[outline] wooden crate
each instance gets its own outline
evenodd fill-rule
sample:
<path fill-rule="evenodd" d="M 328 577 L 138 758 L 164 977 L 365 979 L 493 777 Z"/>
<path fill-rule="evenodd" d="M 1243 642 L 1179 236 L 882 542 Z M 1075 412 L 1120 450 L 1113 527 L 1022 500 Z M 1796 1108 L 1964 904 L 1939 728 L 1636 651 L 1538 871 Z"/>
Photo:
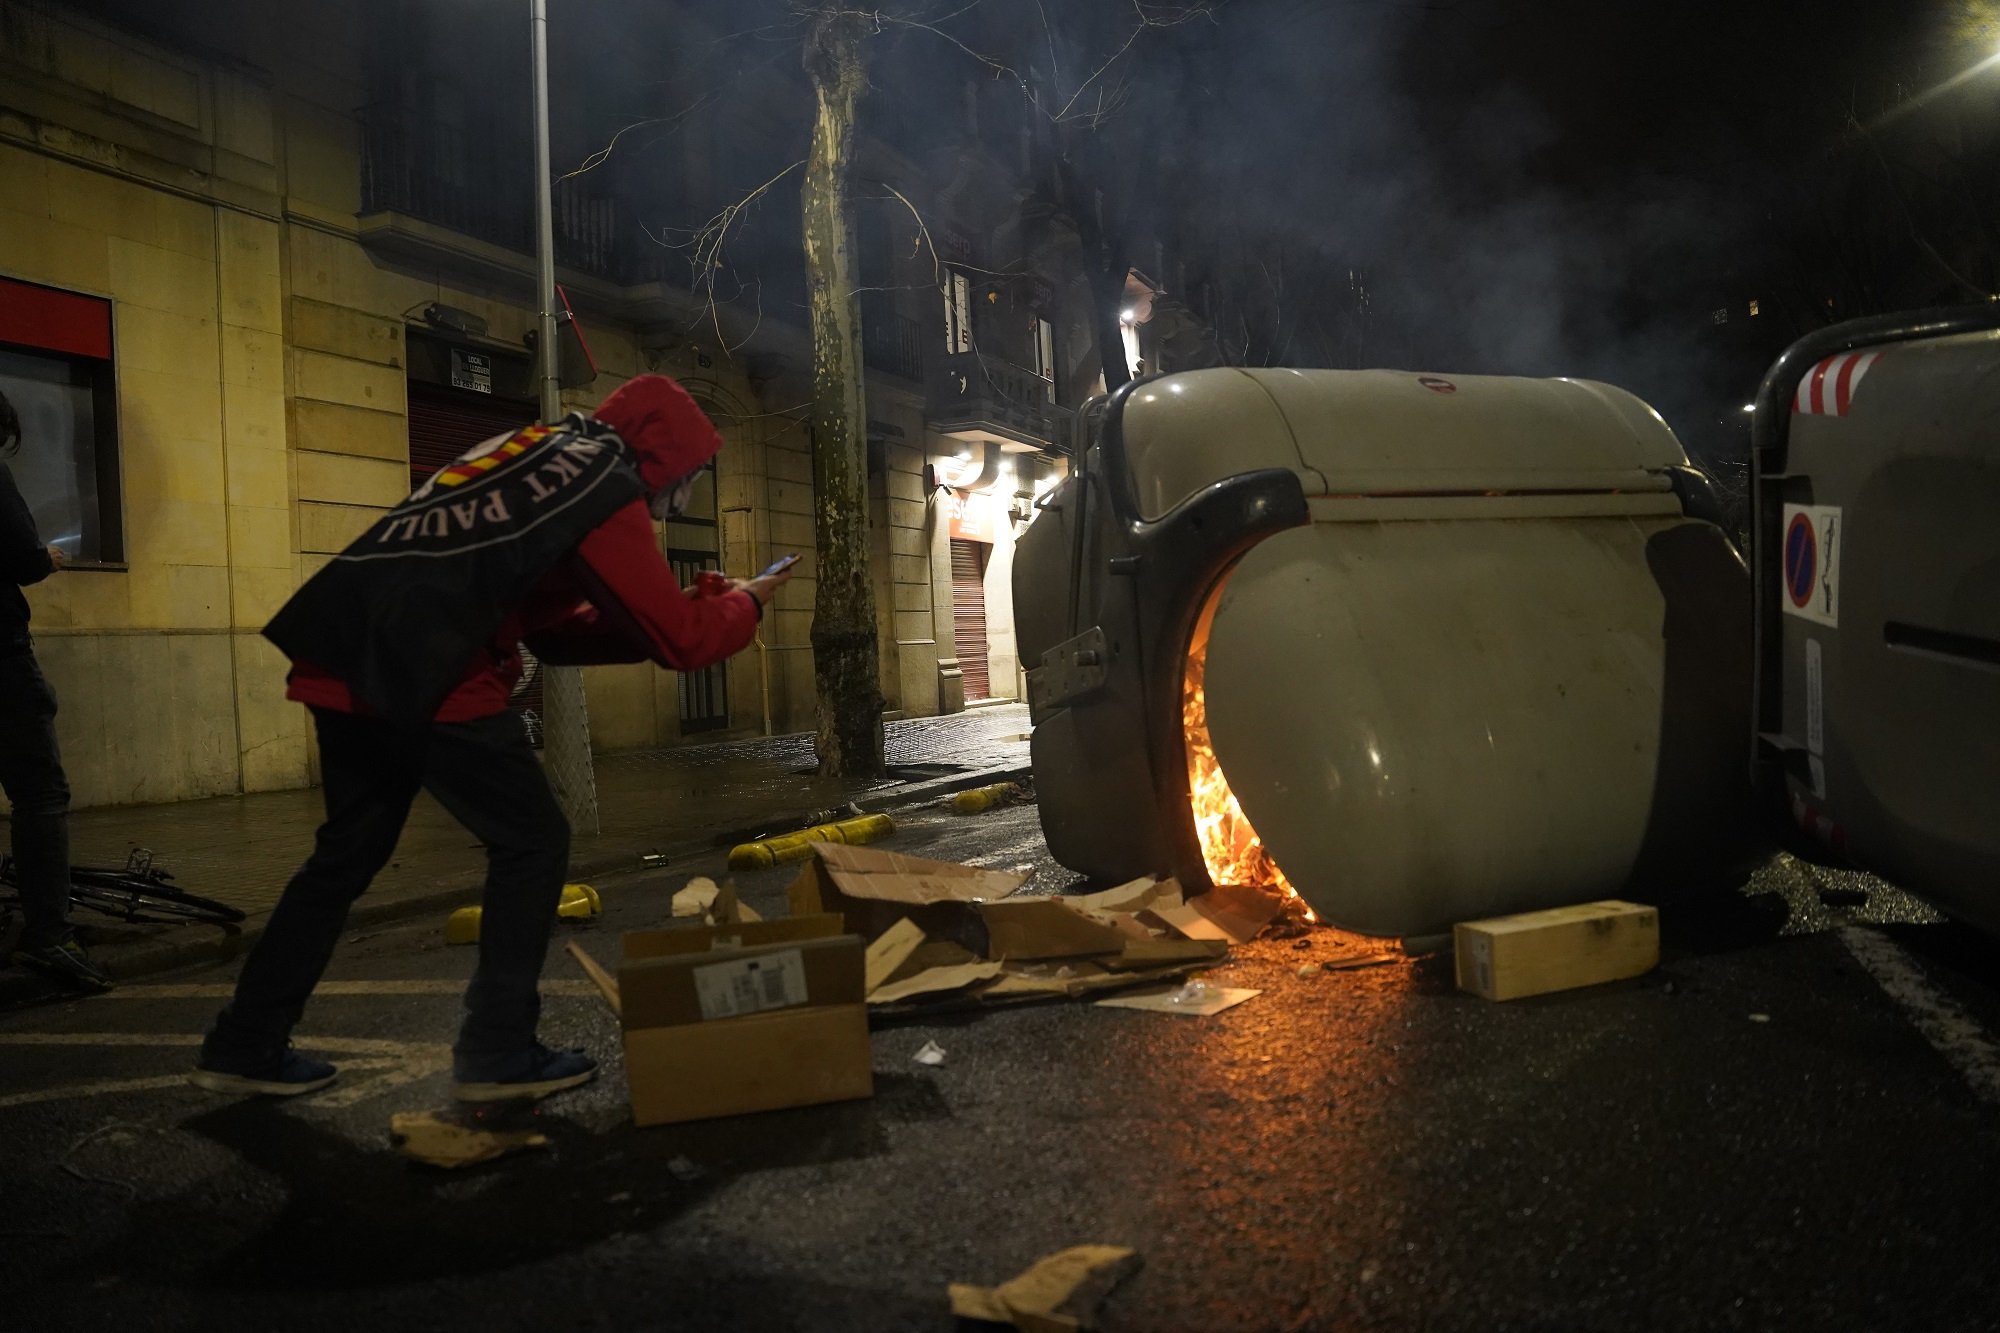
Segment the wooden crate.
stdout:
<path fill-rule="evenodd" d="M 1453 928 L 1457 987 L 1490 1000 L 1512 999 L 1629 978 L 1647 972 L 1657 964 L 1659 955 L 1658 915 L 1654 907 L 1616 900 L 1609 900 L 1459 924 Z"/>

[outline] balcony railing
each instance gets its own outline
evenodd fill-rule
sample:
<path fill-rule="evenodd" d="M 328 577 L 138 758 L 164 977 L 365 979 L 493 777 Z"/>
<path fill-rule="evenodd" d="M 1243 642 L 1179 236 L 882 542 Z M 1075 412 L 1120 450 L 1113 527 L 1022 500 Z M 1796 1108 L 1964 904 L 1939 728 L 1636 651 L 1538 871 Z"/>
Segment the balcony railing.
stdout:
<path fill-rule="evenodd" d="M 476 149 L 465 131 L 446 124 L 415 120 L 406 108 L 381 104 L 365 112 L 362 213 L 399 213 L 530 257 L 535 252 L 534 195 L 531 159 L 524 150 L 517 153 L 483 140 Z M 583 180 L 557 183 L 553 201 L 554 244 L 559 265 L 616 281 L 643 281 L 658 275 L 657 257 L 635 250 L 621 233 L 616 202 Z"/>
<path fill-rule="evenodd" d="M 862 298 L 863 361 L 868 368 L 914 381 L 923 381 L 925 343 L 922 326 L 918 321 L 896 313 L 885 302 L 870 299 L 871 294 Z"/>
<path fill-rule="evenodd" d="M 1035 372 L 977 351 L 940 355 L 928 362 L 926 383 L 931 427 L 945 433 L 984 431 L 1048 448 L 1060 447 L 1066 438 L 1062 426 L 1069 413 L 1054 402 L 1051 383 Z"/>

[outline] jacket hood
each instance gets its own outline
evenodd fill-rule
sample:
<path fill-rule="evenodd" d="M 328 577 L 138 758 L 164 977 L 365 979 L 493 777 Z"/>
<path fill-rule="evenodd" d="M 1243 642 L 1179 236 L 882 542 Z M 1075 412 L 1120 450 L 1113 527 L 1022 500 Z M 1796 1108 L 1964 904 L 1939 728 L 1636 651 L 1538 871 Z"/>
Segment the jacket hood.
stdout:
<path fill-rule="evenodd" d="M 649 499 L 712 459 L 722 446 L 722 437 L 691 396 L 675 380 L 660 374 L 642 374 L 622 385 L 589 414 L 615 431 L 634 449 Z"/>

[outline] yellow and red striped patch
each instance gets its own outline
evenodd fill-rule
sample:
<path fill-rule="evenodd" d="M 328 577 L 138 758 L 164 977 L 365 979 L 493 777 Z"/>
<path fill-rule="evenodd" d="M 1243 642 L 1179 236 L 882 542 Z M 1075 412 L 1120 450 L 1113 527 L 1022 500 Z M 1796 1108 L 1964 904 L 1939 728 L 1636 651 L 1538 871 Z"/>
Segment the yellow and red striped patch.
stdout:
<path fill-rule="evenodd" d="M 549 435 L 552 427 L 537 425 L 525 428 L 490 453 L 464 463 L 453 464 L 439 471 L 433 478 L 433 483 L 444 486 L 455 486 L 475 478 L 520 454 Z"/>

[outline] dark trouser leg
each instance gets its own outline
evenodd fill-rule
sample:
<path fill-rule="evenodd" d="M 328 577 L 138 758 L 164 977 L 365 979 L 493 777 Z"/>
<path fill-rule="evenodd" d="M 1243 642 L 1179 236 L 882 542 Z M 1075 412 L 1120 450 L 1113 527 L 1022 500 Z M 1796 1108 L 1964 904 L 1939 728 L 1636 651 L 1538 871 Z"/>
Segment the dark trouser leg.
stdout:
<path fill-rule="evenodd" d="M 395 726 L 382 721 L 315 709 L 327 819 L 317 832 L 314 851 L 286 887 L 263 933 L 243 965 L 233 998 L 211 1027 L 205 1047 L 207 1054 L 256 1061 L 281 1051 L 330 959 L 351 905 L 391 856 L 419 784 L 428 729 Z"/>
<path fill-rule="evenodd" d="M 461 1064 L 517 1053 L 533 1041 L 539 1013 L 538 985 L 568 863 L 569 828 L 518 718 L 509 713 L 469 722 L 433 726 L 423 781 L 426 788 L 488 848 L 488 872 L 482 913 L 479 964 L 466 993 L 466 1015 L 455 1049 Z"/>
<path fill-rule="evenodd" d="M 60 943 L 69 936 L 69 846 L 67 817 L 70 795 L 55 736 L 56 701 L 31 652 L 18 652 L 0 658 L 0 784 L 12 805 L 11 842 L 26 923 L 18 947 L 32 949 Z"/>

